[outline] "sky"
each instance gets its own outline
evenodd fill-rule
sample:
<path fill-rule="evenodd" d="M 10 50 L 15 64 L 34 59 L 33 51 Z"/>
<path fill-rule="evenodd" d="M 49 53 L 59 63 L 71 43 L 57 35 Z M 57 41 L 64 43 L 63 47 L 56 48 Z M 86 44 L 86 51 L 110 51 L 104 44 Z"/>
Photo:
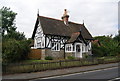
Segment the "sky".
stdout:
<path fill-rule="evenodd" d="M 57 19 L 61 19 L 61 17 L 63 14 L 64 9 L 67 9 L 70 17 L 69 16 L 69 21 L 70 21 L 82 24 L 84 19 L 84 23 L 86 27 L 93 37 L 95 36 L 110 35 L 117 35 L 118 33 L 118 4 L 119 0 L 0 0 L 0 8 L 4 7 L 2 6 L 9 7 L 10 7 L 12 11 L 16 12 L 17 14 L 15 22 L 17 27 L 17 31 L 24 32 L 27 38 L 30 38 L 32 35 L 34 28 L 37 17 L 38 10 L 39 8 L 39 15 L 42 16 L 51 17 Z"/>

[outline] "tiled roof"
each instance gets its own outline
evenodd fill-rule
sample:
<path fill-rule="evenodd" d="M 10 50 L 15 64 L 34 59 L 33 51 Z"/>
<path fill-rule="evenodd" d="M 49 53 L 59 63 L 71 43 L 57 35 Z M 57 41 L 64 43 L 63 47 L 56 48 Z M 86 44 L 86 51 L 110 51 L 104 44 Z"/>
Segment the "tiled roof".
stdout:
<path fill-rule="evenodd" d="M 35 27 L 33 33 L 32 38 L 34 38 L 36 31 L 38 22 L 40 21 L 42 29 L 43 29 L 43 33 L 45 34 L 56 35 L 64 36 L 71 37 L 72 34 L 76 32 L 79 32 L 81 30 L 82 33 L 81 33 L 84 39 L 92 39 L 92 37 L 88 30 L 86 28 L 83 24 L 73 23 L 74 22 L 69 22 L 69 25 L 68 26 L 64 24 L 65 23 L 61 20 L 50 18 L 41 16 L 40 15 L 37 19 Z"/>
<path fill-rule="evenodd" d="M 80 34 L 80 32 L 77 32 L 72 34 L 70 40 L 69 38 L 68 43 L 74 42 L 78 37 Z"/>

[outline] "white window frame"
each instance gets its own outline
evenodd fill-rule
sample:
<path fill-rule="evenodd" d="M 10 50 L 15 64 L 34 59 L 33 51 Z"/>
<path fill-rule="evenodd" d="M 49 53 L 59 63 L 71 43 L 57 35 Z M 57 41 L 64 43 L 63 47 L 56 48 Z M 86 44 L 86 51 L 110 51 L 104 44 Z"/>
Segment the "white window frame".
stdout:
<path fill-rule="evenodd" d="M 54 42 L 50 43 L 54 45 L 51 47 L 52 52 L 53 51 L 60 51 L 60 43 L 58 42 Z"/>
<path fill-rule="evenodd" d="M 65 52 L 73 52 L 73 45 L 71 44 L 66 44 L 65 47 Z"/>
<path fill-rule="evenodd" d="M 39 37 L 37 39 L 37 47 L 40 48 L 43 46 L 41 45 L 42 43 L 41 39 L 43 38 Z"/>

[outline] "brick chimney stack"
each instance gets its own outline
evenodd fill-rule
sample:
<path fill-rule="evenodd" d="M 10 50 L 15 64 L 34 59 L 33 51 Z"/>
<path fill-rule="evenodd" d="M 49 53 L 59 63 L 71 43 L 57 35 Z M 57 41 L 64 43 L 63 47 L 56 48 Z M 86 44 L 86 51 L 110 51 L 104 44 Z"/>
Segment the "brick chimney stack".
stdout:
<path fill-rule="evenodd" d="M 62 17 L 63 22 L 64 20 L 65 25 L 68 25 L 69 14 L 68 16 L 67 12 L 68 14 L 67 9 L 64 9 L 64 13 Z"/>

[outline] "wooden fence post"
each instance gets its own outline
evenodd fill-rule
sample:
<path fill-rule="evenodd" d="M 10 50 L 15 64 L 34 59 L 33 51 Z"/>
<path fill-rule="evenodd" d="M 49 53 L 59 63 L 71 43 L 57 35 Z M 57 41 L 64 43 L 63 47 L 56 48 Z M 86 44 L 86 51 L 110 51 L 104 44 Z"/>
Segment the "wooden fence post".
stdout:
<path fill-rule="evenodd" d="M 33 64 L 33 72 L 35 72 L 36 71 L 35 64 Z"/>
<path fill-rule="evenodd" d="M 62 65 L 61 60 L 59 60 L 59 64 L 61 68 Z"/>

